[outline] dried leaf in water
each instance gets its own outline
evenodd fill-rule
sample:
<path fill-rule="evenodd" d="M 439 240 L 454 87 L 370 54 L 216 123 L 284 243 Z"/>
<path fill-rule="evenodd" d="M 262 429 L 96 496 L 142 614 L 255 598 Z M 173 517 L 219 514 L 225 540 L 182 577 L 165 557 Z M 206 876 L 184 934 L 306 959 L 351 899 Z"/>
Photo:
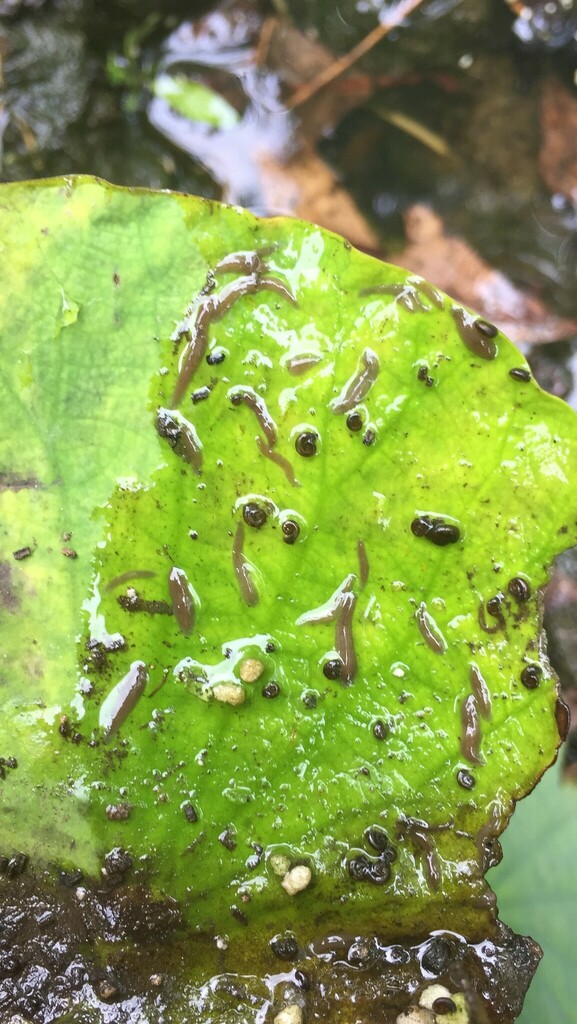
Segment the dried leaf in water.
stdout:
<path fill-rule="evenodd" d="M 550 311 L 541 300 L 516 287 L 504 274 L 493 268 L 461 238 L 446 234 L 443 219 L 426 205 L 415 205 L 405 212 L 405 226 L 408 245 L 400 254 L 387 257 L 390 261 L 421 275 L 452 295 L 462 303 L 475 309 L 489 321 L 495 324 L 517 343 L 536 344 L 564 340 L 577 334 L 577 322 L 567 318 L 559 317 Z"/>
<path fill-rule="evenodd" d="M 541 119 L 542 143 L 539 159 L 539 167 L 544 180 L 551 192 L 563 194 L 577 207 L 577 97 L 555 79 L 549 78 L 543 83 L 541 101 Z"/>

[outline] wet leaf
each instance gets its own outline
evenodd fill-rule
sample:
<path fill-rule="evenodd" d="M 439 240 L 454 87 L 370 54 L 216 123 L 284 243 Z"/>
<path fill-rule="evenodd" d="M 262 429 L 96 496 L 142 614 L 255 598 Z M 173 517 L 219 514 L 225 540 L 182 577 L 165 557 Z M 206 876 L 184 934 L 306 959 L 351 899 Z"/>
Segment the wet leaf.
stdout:
<path fill-rule="evenodd" d="M 522 357 L 498 331 L 414 276 L 359 254 L 339 237 L 291 220 L 259 221 L 247 213 L 190 197 L 121 189 L 83 178 L 1 187 L 4 235 L 2 462 L 0 475 L 3 812 L 1 863 L 9 878 L 4 913 L 18 931 L 19 900 L 56 901 L 65 938 L 42 952 L 53 975 L 63 976 L 78 945 L 123 943 L 120 970 L 93 999 L 152 998 L 129 936 L 155 943 L 157 961 L 182 975 L 173 1003 L 224 1022 L 292 1003 L 306 1006 L 308 1019 L 350 1022 L 350 1004 L 369 1014 L 378 1002 L 393 1020 L 424 981 L 462 977 L 470 1014 L 479 999 L 489 1020 L 513 1020 L 539 952 L 495 923 L 492 896 L 483 877 L 515 801 L 527 793 L 555 754 L 563 722 L 552 674 L 540 642 L 539 592 L 555 553 L 575 540 L 575 415 L 536 386 Z M 271 987 L 284 958 L 307 969 L 310 983 L 289 998 Z M 189 928 L 184 949 L 163 939 L 185 924 Z"/>
<path fill-rule="evenodd" d="M 549 310 L 540 299 L 520 290 L 504 274 L 490 266 L 462 238 L 446 235 L 442 218 L 427 206 L 415 205 L 407 210 L 405 219 L 408 246 L 393 261 L 427 278 L 465 304 L 474 308 L 499 326 L 514 342 L 531 344 L 556 341 L 572 337 L 577 331 L 577 322 L 557 316 Z"/>
<path fill-rule="evenodd" d="M 205 123 L 221 129 L 231 128 L 238 123 L 239 116 L 236 110 L 221 96 L 201 83 L 189 79 L 183 75 L 160 74 L 153 82 L 153 91 L 154 95 L 167 101 L 171 109 L 193 121 Z"/>

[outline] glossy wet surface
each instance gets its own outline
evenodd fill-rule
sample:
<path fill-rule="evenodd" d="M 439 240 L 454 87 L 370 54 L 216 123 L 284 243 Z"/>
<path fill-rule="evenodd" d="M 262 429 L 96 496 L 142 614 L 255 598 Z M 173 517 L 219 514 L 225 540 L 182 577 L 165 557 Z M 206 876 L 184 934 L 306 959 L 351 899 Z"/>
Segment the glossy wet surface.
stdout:
<path fill-rule="evenodd" d="M 571 536 L 571 492 L 562 490 L 572 451 L 570 415 L 561 407 L 549 408 L 559 431 L 547 425 L 548 398 L 519 373 L 520 356 L 499 334 L 492 359 L 474 353 L 454 324 L 454 302 L 420 289 L 420 281 L 361 257 L 340 240 L 288 223 L 270 234 L 267 226 L 182 199 L 141 195 L 127 230 L 156 239 L 144 226 L 160 201 L 173 225 L 170 257 L 181 243 L 201 265 L 191 297 L 175 309 L 171 288 L 158 287 L 156 302 L 167 301 L 168 323 L 154 343 L 152 376 L 144 353 L 129 397 L 95 360 L 74 381 L 75 423 L 83 430 L 84 391 L 96 370 L 124 418 L 128 447 L 117 446 L 88 483 L 82 459 L 55 448 L 72 481 L 80 474 L 86 521 L 74 512 L 74 560 L 50 543 L 55 516 L 49 487 L 6 488 L 2 494 L 17 532 L 35 507 L 36 545 L 32 556 L 7 563 L 4 615 L 19 615 L 31 648 L 12 631 L 11 675 L 2 675 L 11 710 L 4 784 L 3 885 L 47 865 L 116 885 L 126 879 L 152 893 L 146 901 L 176 901 L 181 922 L 203 936 L 189 985 L 206 985 L 215 972 L 214 949 L 226 945 L 227 972 L 251 977 L 275 936 L 292 932 L 300 950 L 322 935 L 380 935 L 384 945 L 420 942 L 441 928 L 464 934 L 473 945 L 499 938 L 483 873 L 499 857 L 497 840 L 513 805 L 554 753 L 558 742 L 554 681 L 538 644 L 538 588 L 561 533 Z M 85 351 L 94 269 L 84 281 L 82 249 L 75 248 L 79 273 L 57 297 L 58 344 L 68 346 L 68 367 Z M 86 181 L 42 190 L 28 231 L 42 233 L 52 198 L 70 210 L 71 225 L 83 211 L 124 202 L 125 194 Z M 106 337 L 126 357 L 123 291 L 132 269 L 122 256 L 103 268 L 120 332 Z M 44 593 L 53 595 L 56 577 L 62 604 L 48 643 L 43 639 Z M 209 242 L 207 224 L 216 224 L 216 257 L 201 260 L 193 244 Z M 35 647 L 38 660 L 32 698 L 19 681 Z M 316 356 L 295 379 L 285 360 Z M 522 723 L 540 742 L 523 753 Z M 421 364 L 435 372 L 434 387 L 422 386 Z M 31 435 L 29 449 L 40 463 L 46 452 Z M 386 1021 L 400 1004 L 391 1001 L 382 1010 Z M 62 664 L 76 667 L 63 685 Z M 350 429 L 354 411 L 363 429 Z"/>
<path fill-rule="evenodd" d="M 241 1019 L 248 1024 L 270 1022 L 286 1007 L 298 1006 L 307 1021 L 371 1020 L 378 1024 L 392 1024 L 409 1005 L 418 1006 L 432 986 L 442 985 L 454 1006 L 437 1005 L 439 1018 L 461 1005 L 472 1020 L 508 1021 L 520 1008 L 522 995 L 540 956 L 538 946 L 500 926 L 492 940 L 471 944 L 456 932 L 440 931 L 420 942 L 387 944 L 385 937 L 335 934 L 303 944 L 290 933 L 277 934 L 266 946 L 256 948 L 241 975 L 229 953 L 227 936 L 195 937 L 186 931 L 175 903 L 154 901 L 144 889 L 111 870 L 96 886 L 73 874 L 26 875 L 11 880 L 4 894 L 0 957 L 0 1013 L 7 1022 L 16 1014 L 36 1023 L 104 1021 L 108 1024 L 170 1024 L 189 1019 L 225 1024 Z M 205 973 L 195 982 L 197 959 L 201 958 Z M 488 1011 L 483 994 L 491 991 L 492 1006 Z"/>

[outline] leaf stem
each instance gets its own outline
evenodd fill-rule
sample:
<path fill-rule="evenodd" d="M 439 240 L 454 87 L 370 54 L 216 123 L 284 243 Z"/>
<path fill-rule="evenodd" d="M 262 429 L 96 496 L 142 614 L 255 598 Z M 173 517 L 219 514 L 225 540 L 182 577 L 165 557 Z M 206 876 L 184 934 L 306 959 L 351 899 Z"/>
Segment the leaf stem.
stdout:
<path fill-rule="evenodd" d="M 310 81 L 298 87 L 287 101 L 286 105 L 289 109 L 293 109 L 305 103 L 320 90 L 343 74 L 395 28 L 401 24 L 405 18 L 420 6 L 423 0 L 400 0 L 388 19 L 380 23 L 347 53 L 322 70 Z"/>

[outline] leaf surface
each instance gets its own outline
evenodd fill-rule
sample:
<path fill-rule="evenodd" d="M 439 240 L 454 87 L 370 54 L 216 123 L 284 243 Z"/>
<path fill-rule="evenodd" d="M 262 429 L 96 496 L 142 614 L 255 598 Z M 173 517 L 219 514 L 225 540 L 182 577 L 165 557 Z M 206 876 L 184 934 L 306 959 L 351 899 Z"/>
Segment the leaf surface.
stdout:
<path fill-rule="evenodd" d="M 418 944 L 440 929 L 474 943 L 496 935 L 492 895 L 483 877 L 509 814 L 555 756 L 564 715 L 540 639 L 539 590 L 558 549 L 576 541 L 574 414 L 536 387 L 521 356 L 501 334 L 416 277 L 361 255 L 338 237 L 294 220 L 259 221 L 246 212 L 190 197 L 122 189 L 84 178 L 2 187 L 0 202 L 3 223 L 1 528 L 2 532 L 2 750 L 18 762 L 3 781 L 2 850 L 26 852 L 32 868 L 124 876 L 109 851 L 129 851 L 132 881 L 159 898 L 177 901 L 184 922 L 202 936 L 227 936 L 229 970 L 263 972 L 271 936 L 290 931 L 301 949 L 324 936 L 380 934 L 390 943 Z"/>

